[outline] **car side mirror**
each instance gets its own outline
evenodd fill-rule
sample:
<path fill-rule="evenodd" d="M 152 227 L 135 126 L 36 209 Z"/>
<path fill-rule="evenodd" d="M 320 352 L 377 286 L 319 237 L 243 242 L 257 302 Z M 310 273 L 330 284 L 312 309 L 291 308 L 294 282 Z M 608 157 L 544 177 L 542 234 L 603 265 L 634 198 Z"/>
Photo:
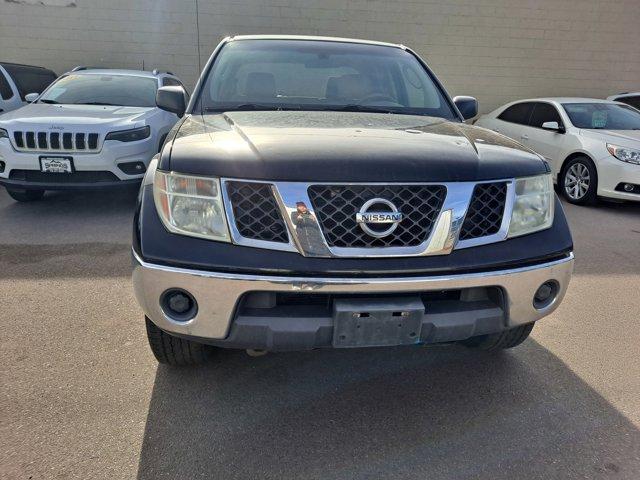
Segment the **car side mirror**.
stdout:
<path fill-rule="evenodd" d="M 184 89 L 178 86 L 166 86 L 158 88 L 156 95 L 156 105 L 161 109 L 175 114 L 179 117 L 183 116 L 186 110 L 186 97 Z"/>
<path fill-rule="evenodd" d="M 564 126 L 559 125 L 559 123 L 555 121 L 550 121 L 548 122 L 544 122 L 541 127 L 546 130 L 555 131 L 559 133 L 565 133 L 566 130 L 565 130 Z"/>
<path fill-rule="evenodd" d="M 32 103 L 37 100 L 40 94 L 36 93 L 30 93 L 25 95 L 25 101 L 29 103 Z"/>
<path fill-rule="evenodd" d="M 467 96 L 457 96 L 453 98 L 453 101 L 465 120 L 467 120 L 477 116 L 478 112 L 478 104 L 477 100 L 473 97 Z"/>

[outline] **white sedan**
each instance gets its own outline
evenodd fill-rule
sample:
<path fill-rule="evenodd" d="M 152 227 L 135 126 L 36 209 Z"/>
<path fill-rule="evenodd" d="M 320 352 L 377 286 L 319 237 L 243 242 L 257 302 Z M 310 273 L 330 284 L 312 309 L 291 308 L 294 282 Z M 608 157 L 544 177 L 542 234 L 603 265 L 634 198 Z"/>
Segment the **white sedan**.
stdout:
<path fill-rule="evenodd" d="M 575 98 L 540 98 L 512 102 L 480 117 L 475 124 L 492 130 L 512 138 L 542 155 L 549 163 L 556 182 L 569 202 L 579 204 L 593 203 L 599 196 L 622 200 L 640 201 L 640 111 L 628 105 L 606 100 Z"/>

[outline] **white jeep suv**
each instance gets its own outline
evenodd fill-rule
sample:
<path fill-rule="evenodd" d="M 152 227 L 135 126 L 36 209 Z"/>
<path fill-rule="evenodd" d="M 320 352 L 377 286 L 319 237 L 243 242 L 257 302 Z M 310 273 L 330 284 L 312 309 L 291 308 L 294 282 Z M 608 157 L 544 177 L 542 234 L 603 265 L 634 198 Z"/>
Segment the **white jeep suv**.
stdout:
<path fill-rule="evenodd" d="M 32 103 L 0 117 L 0 182 L 17 202 L 41 199 L 46 190 L 101 188 L 140 183 L 152 157 L 158 152 L 167 135 L 179 117 L 156 107 L 155 99 L 158 86 L 183 86 L 179 79 L 170 73 L 100 69 L 77 68 L 63 75 L 40 95 L 29 94 L 26 99 Z"/>

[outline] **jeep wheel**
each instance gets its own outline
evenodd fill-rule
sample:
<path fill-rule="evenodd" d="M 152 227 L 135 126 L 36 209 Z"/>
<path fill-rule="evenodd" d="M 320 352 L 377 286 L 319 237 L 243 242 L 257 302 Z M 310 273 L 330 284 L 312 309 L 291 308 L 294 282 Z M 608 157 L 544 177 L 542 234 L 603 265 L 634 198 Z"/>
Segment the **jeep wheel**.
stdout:
<path fill-rule="evenodd" d="M 561 192 L 566 199 L 571 203 L 581 205 L 594 204 L 597 198 L 597 172 L 595 166 L 591 160 L 587 157 L 582 156 L 574 158 L 567 163 L 562 170 L 560 180 Z"/>
<path fill-rule="evenodd" d="M 19 202 L 28 202 L 40 200 L 43 198 L 45 191 L 43 190 L 20 190 L 6 189 L 11 198 Z"/>
<path fill-rule="evenodd" d="M 479 336 L 470 338 L 461 342 L 465 346 L 487 351 L 493 351 L 512 348 L 522 343 L 529 335 L 533 328 L 534 323 L 530 323 L 499 333 Z"/>
<path fill-rule="evenodd" d="M 147 336 L 150 347 L 158 362 L 174 366 L 187 366 L 196 365 L 204 363 L 211 357 L 214 347 L 207 345 L 184 339 L 171 335 L 158 328 L 145 316 Z"/>

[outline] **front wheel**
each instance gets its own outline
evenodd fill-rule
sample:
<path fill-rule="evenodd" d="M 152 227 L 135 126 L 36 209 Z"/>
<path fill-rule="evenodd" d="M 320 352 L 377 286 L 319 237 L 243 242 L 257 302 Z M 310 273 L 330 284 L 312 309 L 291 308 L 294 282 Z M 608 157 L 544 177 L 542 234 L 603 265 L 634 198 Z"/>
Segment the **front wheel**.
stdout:
<path fill-rule="evenodd" d="M 597 198 L 597 185 L 598 181 L 596 168 L 591 159 L 583 156 L 574 158 L 567 163 L 562 170 L 560 180 L 561 192 L 566 199 L 571 203 L 581 205 L 594 204 Z"/>
<path fill-rule="evenodd" d="M 482 335 L 470 338 L 461 342 L 465 346 L 487 351 L 493 351 L 512 348 L 521 344 L 529 335 L 533 328 L 534 323 L 530 323 L 508 330 L 494 334 Z"/>
<path fill-rule="evenodd" d="M 202 364 L 208 361 L 212 354 L 214 347 L 174 336 L 167 333 L 160 329 L 146 317 L 145 318 L 147 335 L 150 348 L 159 363 L 175 366 L 189 366 Z"/>
<path fill-rule="evenodd" d="M 6 189 L 10 197 L 19 202 L 30 202 L 40 200 L 43 198 L 45 191 L 43 190 L 20 190 Z"/>

